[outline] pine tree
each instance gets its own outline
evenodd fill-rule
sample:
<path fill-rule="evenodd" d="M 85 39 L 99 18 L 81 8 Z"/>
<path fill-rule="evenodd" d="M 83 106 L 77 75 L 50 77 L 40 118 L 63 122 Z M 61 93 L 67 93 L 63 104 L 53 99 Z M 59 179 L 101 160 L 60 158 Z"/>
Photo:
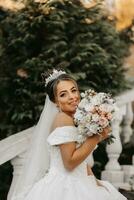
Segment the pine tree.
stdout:
<path fill-rule="evenodd" d="M 5 123 L 11 126 L 9 134 L 31 126 L 37 121 L 44 103 L 44 93 L 43 86 L 41 83 L 41 73 L 49 69 L 60 65 L 65 68 L 65 70 L 73 75 L 76 79 L 82 90 L 89 88 L 93 88 L 98 91 L 103 91 L 115 94 L 125 89 L 126 85 L 124 70 L 122 66 L 124 56 L 127 54 L 127 44 L 121 39 L 119 34 L 104 16 L 99 4 L 89 9 L 84 8 L 79 1 L 72 0 L 66 0 L 62 1 L 56 0 L 54 1 L 50 1 L 46 4 L 40 4 L 30 1 L 25 8 L 16 12 L 8 12 L 6 17 L 2 18 L 1 23 L 1 44 L 0 62 L 1 68 L 4 73 L 5 78 L 1 79 L 3 97 L 1 101 L 6 110 L 5 116 L 8 116 Z"/>

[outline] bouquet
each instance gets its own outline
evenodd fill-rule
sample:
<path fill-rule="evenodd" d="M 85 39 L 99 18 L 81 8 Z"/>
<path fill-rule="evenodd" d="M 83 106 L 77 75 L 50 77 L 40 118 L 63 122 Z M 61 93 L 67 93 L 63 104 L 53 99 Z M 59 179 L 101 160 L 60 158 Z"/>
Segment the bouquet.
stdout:
<path fill-rule="evenodd" d="M 78 129 L 79 135 L 82 140 L 81 142 L 85 140 L 86 138 L 91 136 L 95 134 L 101 134 L 104 128 L 111 125 L 112 120 L 115 118 L 115 115 L 118 109 L 114 100 L 109 93 L 101 93 L 103 92 L 98 93 L 93 90 L 90 89 L 81 94 L 82 99 L 77 108 L 74 117 L 74 122 Z M 109 134 L 109 139 L 108 143 L 112 142 L 113 135 Z"/>

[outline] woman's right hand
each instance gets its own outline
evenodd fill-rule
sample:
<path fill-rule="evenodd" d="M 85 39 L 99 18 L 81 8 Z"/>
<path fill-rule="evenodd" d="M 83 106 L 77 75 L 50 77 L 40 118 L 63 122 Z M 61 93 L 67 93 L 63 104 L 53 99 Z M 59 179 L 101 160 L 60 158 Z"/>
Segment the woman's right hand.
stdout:
<path fill-rule="evenodd" d="M 104 128 L 102 132 L 97 135 L 98 138 L 99 136 L 99 142 L 101 142 L 103 140 L 107 139 L 109 136 L 109 134 L 111 131 L 112 130 L 110 126 L 106 126 L 108 127 Z"/>
<path fill-rule="evenodd" d="M 100 141 L 107 139 L 109 136 L 109 134 L 111 131 L 112 130 L 110 126 L 107 126 L 107 127 L 103 129 L 104 130 L 100 133 L 99 137 L 100 135 Z"/>

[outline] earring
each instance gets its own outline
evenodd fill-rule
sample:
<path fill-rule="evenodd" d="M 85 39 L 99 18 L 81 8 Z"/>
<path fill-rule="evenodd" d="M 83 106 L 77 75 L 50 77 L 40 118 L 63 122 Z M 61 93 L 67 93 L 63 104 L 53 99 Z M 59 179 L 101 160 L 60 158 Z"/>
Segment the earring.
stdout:
<path fill-rule="evenodd" d="M 61 109 L 60 106 L 57 105 L 57 107 L 60 113 L 61 112 L 63 111 Z"/>
<path fill-rule="evenodd" d="M 61 108 L 59 107 L 58 106 L 59 112 L 62 112 Z"/>

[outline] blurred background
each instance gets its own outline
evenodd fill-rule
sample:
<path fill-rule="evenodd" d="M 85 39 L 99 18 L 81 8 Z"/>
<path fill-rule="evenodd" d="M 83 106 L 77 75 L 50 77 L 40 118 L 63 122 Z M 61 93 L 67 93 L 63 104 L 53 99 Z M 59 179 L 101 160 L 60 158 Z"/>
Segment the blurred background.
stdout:
<path fill-rule="evenodd" d="M 109 145 L 103 142 L 99 146 L 95 151 L 91 158 L 93 171 L 98 178 L 104 179 L 109 181 L 131 200 L 134 200 L 134 135 L 133 131 L 134 127 L 134 31 L 134 0 L 34 0 L 0 0 L 0 123 L 0 200 L 6 200 L 8 193 L 9 199 L 21 171 L 25 158 L 25 153 L 31 137 L 32 129 L 31 127 L 37 123 L 45 101 L 45 88 L 41 77 L 41 73 L 53 68 L 60 67 L 69 73 L 77 80 L 81 91 L 92 88 L 98 91 L 110 92 L 117 101 L 119 108 L 119 114 L 115 122 L 112 126 L 115 138 L 115 142 Z"/>

